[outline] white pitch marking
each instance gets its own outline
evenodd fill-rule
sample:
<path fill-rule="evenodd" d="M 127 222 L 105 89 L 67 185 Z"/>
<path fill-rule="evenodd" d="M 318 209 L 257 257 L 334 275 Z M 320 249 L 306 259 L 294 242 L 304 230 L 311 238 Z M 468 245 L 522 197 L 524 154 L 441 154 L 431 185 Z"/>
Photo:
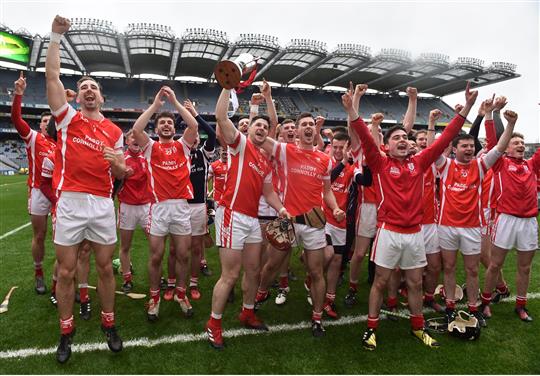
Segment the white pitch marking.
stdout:
<path fill-rule="evenodd" d="M 137 347 L 143 347 L 148 348 L 164 344 L 183 343 L 201 341 L 208 339 L 206 333 L 198 334 L 182 334 L 165 336 L 154 339 L 144 338 L 146 337 L 128 340 L 124 342 L 124 348 Z M 310 328 L 312 323 L 304 322 L 293 324 L 282 324 L 273 326 L 269 326 L 269 332 L 264 332 L 247 329 L 237 329 L 227 330 L 222 333 L 225 338 L 230 338 L 267 333 L 271 334 Z M 47 348 L 29 348 L 25 349 L 4 351 L 0 352 L 0 359 L 19 358 L 24 358 L 37 355 L 51 355 L 56 353 L 56 347 L 51 347 Z M 72 351 L 75 353 L 82 353 L 91 351 L 102 350 L 109 351 L 106 342 L 99 343 L 92 343 L 72 344 Z M 353 317 L 353 316 L 342 317 L 338 320 L 324 323 L 326 327 L 333 326 L 346 325 L 363 322 L 367 321 L 367 315 Z"/>
<path fill-rule="evenodd" d="M 13 185 L 26 183 L 26 179 L 25 181 L 16 182 L 12 183 L 8 183 L 0 184 L 0 187 L 9 186 Z"/>
<path fill-rule="evenodd" d="M 137 347 L 144 347 L 149 348 L 164 344 L 183 343 L 202 341 L 207 339 L 206 333 L 198 334 L 181 334 L 165 336 L 154 339 L 150 339 L 145 337 L 128 340 L 124 342 L 124 348 Z M 305 321 L 294 324 L 282 324 L 269 326 L 269 332 L 264 332 L 245 329 L 235 329 L 224 331 L 222 335 L 226 338 L 231 338 L 252 335 L 270 334 L 311 328 L 311 323 Z M 47 348 L 29 348 L 25 349 L 4 351 L 0 352 L 0 359 L 21 358 L 25 358 L 38 355 L 51 355 L 56 353 L 56 347 L 51 347 Z M 72 351 L 76 353 L 81 353 L 100 350 L 108 351 L 108 347 L 104 341 L 99 343 L 85 343 L 72 345 Z M 348 325 L 367 321 L 367 315 L 359 316 L 346 316 L 334 321 L 329 321 L 325 322 L 325 327 Z M 530 293 L 526 295 L 528 299 L 536 299 L 540 298 L 540 293 Z M 516 297 L 514 296 L 500 300 L 503 302 L 509 302 L 514 301 Z M 399 312 L 407 314 L 409 311 L 403 310 Z M 432 310 L 426 310 L 427 313 Z"/>
<path fill-rule="evenodd" d="M 0 240 L 4 239 L 4 238 L 17 232 L 31 225 L 31 222 L 29 222 L 25 224 L 16 228 L 15 229 L 8 232 L 0 236 Z"/>

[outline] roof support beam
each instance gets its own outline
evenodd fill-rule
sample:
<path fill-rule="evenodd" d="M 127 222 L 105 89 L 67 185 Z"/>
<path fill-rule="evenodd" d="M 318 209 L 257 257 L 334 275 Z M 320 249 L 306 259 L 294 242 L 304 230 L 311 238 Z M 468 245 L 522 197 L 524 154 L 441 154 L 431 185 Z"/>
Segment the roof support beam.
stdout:
<path fill-rule="evenodd" d="M 123 62 L 125 70 L 125 73 L 127 77 L 131 77 L 131 71 L 129 57 L 125 37 L 122 33 L 122 35 L 118 35 L 118 42 L 119 48 Z"/>
<path fill-rule="evenodd" d="M 447 86 L 451 85 L 456 83 L 456 81 L 461 80 L 465 81 L 476 77 L 480 76 L 486 72 L 482 71 L 470 71 L 470 73 L 463 76 L 457 77 L 456 77 L 448 82 L 445 82 L 431 87 L 425 88 L 424 88 L 423 92 L 429 92 Z"/>
<path fill-rule="evenodd" d="M 177 66 L 182 45 L 181 39 L 177 38 L 176 38 L 174 43 L 172 56 L 171 57 L 171 62 L 169 74 L 169 79 L 174 79 Z"/>
<path fill-rule="evenodd" d="M 269 61 L 263 66 L 261 70 L 258 71 L 255 77 L 254 81 L 257 81 L 262 74 L 267 70 L 277 61 L 284 55 L 286 51 L 285 50 L 281 50 Z"/>
<path fill-rule="evenodd" d="M 407 81 L 401 84 L 388 89 L 389 92 L 396 90 L 400 88 L 403 88 L 420 81 L 426 79 L 433 77 L 433 76 L 444 72 L 448 70 L 450 66 L 446 66 L 442 67 L 439 67 L 439 68 L 419 77 L 413 79 L 409 81 Z"/>
<path fill-rule="evenodd" d="M 338 76 L 323 84 L 322 86 L 328 86 L 349 76 L 358 71 L 358 70 L 363 68 L 370 64 L 373 60 L 368 59 L 360 62 L 355 67 L 348 71 Z"/>
<path fill-rule="evenodd" d="M 69 34 L 64 38 L 63 38 L 62 42 L 67 51 L 71 57 L 75 62 L 81 72 L 84 74 L 88 73 L 86 69 L 81 60 L 77 54 L 75 49 L 73 47 L 69 38 Z"/>
<path fill-rule="evenodd" d="M 329 56 L 329 55 L 321 59 L 316 63 L 296 76 L 289 80 L 287 85 L 293 84 L 294 83 L 299 79 L 309 73 L 316 69 L 321 65 L 328 61 L 329 60 L 335 56 Z"/>

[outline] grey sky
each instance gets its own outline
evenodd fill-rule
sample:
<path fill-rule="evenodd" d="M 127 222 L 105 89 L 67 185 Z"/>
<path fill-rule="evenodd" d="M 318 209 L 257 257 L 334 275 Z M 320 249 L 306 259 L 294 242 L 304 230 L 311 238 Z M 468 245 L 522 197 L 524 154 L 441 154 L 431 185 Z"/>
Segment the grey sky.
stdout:
<path fill-rule="evenodd" d="M 230 40 L 234 41 L 240 33 L 263 33 L 278 37 L 282 47 L 293 38 L 308 38 L 326 42 L 330 51 L 339 43 L 359 43 L 369 46 L 375 54 L 382 48 L 401 48 L 411 51 L 414 58 L 423 52 L 441 52 L 450 56 L 451 61 L 463 56 L 483 59 L 487 65 L 494 61 L 502 61 L 517 64 L 521 78 L 481 88 L 479 101 L 495 93 L 507 96 L 509 100 L 508 108 L 518 112 L 519 118 L 516 129 L 524 133 L 528 142 L 539 141 L 540 129 L 539 21 L 540 7 L 538 1 L 448 1 L 444 2 L 422 1 L 262 1 L 83 1 L 50 1 L 0 0 L 0 21 L 15 30 L 22 26 L 32 33 L 47 34 L 55 14 L 71 17 L 87 17 L 109 20 L 122 32 L 130 22 L 147 22 L 169 25 L 178 36 L 188 27 L 212 28 L 227 32 Z M 464 101 L 461 93 L 443 98 L 451 105 Z M 476 115 L 477 105 L 471 114 Z"/>

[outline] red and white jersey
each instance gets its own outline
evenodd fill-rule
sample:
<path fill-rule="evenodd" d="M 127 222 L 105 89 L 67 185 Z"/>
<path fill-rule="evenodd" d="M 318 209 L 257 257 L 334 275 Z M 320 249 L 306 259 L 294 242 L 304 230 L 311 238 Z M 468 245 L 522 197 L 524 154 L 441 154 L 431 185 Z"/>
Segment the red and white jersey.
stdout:
<path fill-rule="evenodd" d="M 190 153 L 190 146 L 185 141 L 182 136 L 179 140 L 163 143 L 150 139 L 143 149 L 143 154 L 148 162 L 148 176 L 150 193 L 154 202 L 160 202 L 171 199 L 193 199 L 193 191 L 190 179 L 191 164 Z"/>
<path fill-rule="evenodd" d="M 462 116 L 456 115 L 449 124 L 441 136 L 430 146 L 420 153 L 402 160 L 381 154 L 380 147 L 375 142 L 363 120 L 359 118 L 351 122 L 351 126 L 358 135 L 361 141 L 368 165 L 372 172 L 379 175 L 374 175 L 374 181 L 378 180 L 378 185 L 381 200 L 378 206 L 377 218 L 379 227 L 402 233 L 412 233 L 419 232 L 423 217 L 424 207 L 422 198 L 424 174 L 442 153 L 449 143 L 458 133 L 465 120 Z"/>
<path fill-rule="evenodd" d="M 149 203 L 152 201 L 152 196 L 149 189 L 148 182 L 148 166 L 147 161 L 142 153 L 133 153 L 128 149 L 124 154 L 126 167 L 133 170 L 133 174 L 125 178 L 121 188 L 118 194 L 118 200 L 123 203 L 131 205 L 141 205 Z"/>
<path fill-rule="evenodd" d="M 41 177 L 46 178 L 52 178 L 53 176 L 54 169 L 55 163 L 54 164 L 55 158 L 55 152 L 53 149 L 53 151 L 43 158 L 42 166 L 41 171 Z M 52 189 L 55 189 L 54 185 Z"/>
<path fill-rule="evenodd" d="M 380 201 L 380 197 L 377 196 L 380 190 L 379 185 L 378 187 L 379 180 L 376 175 L 372 171 L 373 175 L 373 183 L 369 186 L 364 186 L 362 185 L 358 187 L 358 206 L 363 202 L 367 203 L 378 204 Z M 353 151 L 353 157 L 357 167 L 361 169 L 363 164 L 365 164 L 365 158 L 361 148 L 356 151 Z"/>
<path fill-rule="evenodd" d="M 328 155 L 314 148 L 310 150 L 300 149 L 295 144 L 276 143 L 274 147 L 273 154 L 283 172 L 284 177 L 283 196 L 284 194 L 283 203 L 289 213 L 294 216 L 307 213 L 315 207 L 322 207 L 323 183 L 325 180 L 330 181 L 330 174 L 332 166 L 330 158 Z"/>
<path fill-rule="evenodd" d="M 483 218 L 480 198 L 482 189 L 482 184 L 487 168 L 484 162 L 483 158 L 478 158 L 466 164 L 462 164 L 452 159 L 446 158 L 445 162 L 438 168 L 441 178 L 441 211 L 439 219 L 439 225 L 458 227 L 480 227 L 483 223 Z"/>
<path fill-rule="evenodd" d="M 42 174 L 41 171 L 43 163 L 43 159 L 50 153 L 54 152 L 56 145 L 55 141 L 51 138 L 42 134 L 43 133 L 33 130 L 25 137 L 23 137 L 26 147 L 29 167 L 28 186 L 31 188 L 39 188 Z"/>
<path fill-rule="evenodd" d="M 209 175 L 213 176 L 213 198 L 216 203 L 220 201 L 224 191 L 225 181 L 228 168 L 227 163 L 220 160 L 215 160 L 211 165 L 209 171 Z"/>
<path fill-rule="evenodd" d="M 100 121 L 87 118 L 81 113 L 68 104 L 53 113 L 56 121 L 57 134 L 56 165 L 53 176 L 53 186 L 62 191 L 83 192 L 104 197 L 112 197 L 114 176 L 113 178 L 110 164 L 103 156 L 103 147 L 110 147 L 121 155 L 123 147 L 123 134 L 119 127 L 104 117 Z"/>
<path fill-rule="evenodd" d="M 498 185 L 496 184 L 494 174 L 492 169 L 489 169 L 485 175 L 482 185 L 481 200 L 481 204 L 482 208 L 491 208 L 493 209 L 497 207 L 497 199 L 500 194 Z"/>
<path fill-rule="evenodd" d="M 348 195 L 348 191 L 355 173 L 355 166 L 347 163 L 335 180 L 331 183 L 331 187 L 337 202 L 339 208 L 345 212 L 347 211 Z M 323 207 L 327 222 L 336 227 L 344 229 L 346 228 L 346 221 L 345 217 L 341 222 L 336 221 L 332 211 L 323 200 Z M 339 162 L 336 162 L 333 158 L 331 160 L 333 170 Z"/>
<path fill-rule="evenodd" d="M 257 218 L 258 214 L 259 200 L 263 192 L 263 184 L 266 182 L 271 183 L 272 177 L 270 163 L 257 147 L 242 133 L 237 132 L 234 143 L 228 145 L 229 157 L 229 168 L 226 176 L 224 192 L 220 201 L 219 205 L 244 214 L 250 217 Z"/>
<path fill-rule="evenodd" d="M 424 213 L 422 221 L 422 224 L 432 224 L 436 223 L 437 219 L 437 203 L 435 195 L 435 187 L 436 181 L 435 177 L 437 173 L 436 168 L 433 163 L 430 168 L 424 173 L 423 197 L 424 209 Z"/>
<path fill-rule="evenodd" d="M 501 158 L 493 167 L 496 184 L 499 188 L 499 195 L 498 199 L 497 212 L 523 218 L 535 217 L 538 213 L 537 200 L 537 173 L 540 169 L 540 147 L 531 159 L 527 160 L 508 157 Z"/>

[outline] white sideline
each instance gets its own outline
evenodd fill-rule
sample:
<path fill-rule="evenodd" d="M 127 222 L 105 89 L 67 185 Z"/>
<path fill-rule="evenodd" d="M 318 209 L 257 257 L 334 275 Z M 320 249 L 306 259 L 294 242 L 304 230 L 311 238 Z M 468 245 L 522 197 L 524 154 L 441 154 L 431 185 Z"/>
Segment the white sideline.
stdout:
<path fill-rule="evenodd" d="M 4 238 L 13 234 L 31 225 L 31 222 L 29 222 L 25 224 L 16 228 L 15 229 L 8 232 L 0 236 L 0 240 L 4 239 Z"/>
<path fill-rule="evenodd" d="M 201 333 L 197 334 L 181 334 L 159 337 L 155 339 L 151 339 L 144 337 L 124 341 L 124 348 L 137 347 L 142 347 L 149 348 L 164 344 L 183 343 L 199 341 L 205 341 L 207 338 L 206 333 Z M 305 321 L 294 324 L 284 324 L 269 326 L 269 332 L 263 332 L 246 329 L 237 329 L 227 330 L 222 333 L 225 338 L 231 338 L 251 335 L 272 334 L 310 328 L 311 323 Z M 38 355 L 51 355 L 56 353 L 56 347 L 51 347 L 47 348 L 31 348 L 16 350 L 0 351 L 0 359 L 21 358 L 25 358 Z M 345 316 L 335 321 L 325 321 L 325 327 L 348 325 L 367 321 L 367 315 L 359 316 Z M 72 345 L 72 351 L 76 353 L 81 353 L 99 350 L 109 351 L 105 342 L 98 343 L 85 343 Z M 540 299 L 540 292 L 526 294 L 528 299 Z M 512 296 L 501 300 L 501 302 L 510 302 L 514 301 L 516 297 Z M 408 314 L 408 310 L 402 310 L 398 313 L 404 314 Z M 466 308 L 466 304 L 460 304 L 457 308 Z M 429 309 L 425 309 L 424 312 L 433 312 Z"/>
<path fill-rule="evenodd" d="M 144 347 L 148 348 L 164 344 L 183 343 L 208 340 L 205 332 L 198 334 L 181 334 L 169 336 L 165 336 L 154 339 L 144 338 L 146 337 L 128 340 L 124 342 L 124 348 L 137 347 Z M 270 334 L 310 328 L 312 323 L 306 322 L 302 322 L 295 324 L 284 324 L 269 326 L 269 332 L 264 332 L 245 329 L 237 329 L 227 330 L 222 333 L 225 338 L 231 338 L 250 335 Z M 24 358 L 37 355 L 51 355 L 56 353 L 56 347 L 51 347 L 47 348 L 29 348 L 25 349 L 4 351 L 0 352 L 0 359 L 19 358 Z M 75 353 L 80 353 L 99 350 L 108 350 L 107 344 L 104 341 L 99 343 L 92 343 L 72 344 L 72 351 Z M 363 322 L 367 321 L 367 314 L 360 316 L 347 316 L 331 322 L 329 321 L 325 322 L 325 326 L 335 326 L 346 325 Z"/>
<path fill-rule="evenodd" d="M 8 183 L 0 184 L 0 187 L 8 186 L 13 185 L 26 183 L 26 180 L 23 181 L 11 183 Z"/>

